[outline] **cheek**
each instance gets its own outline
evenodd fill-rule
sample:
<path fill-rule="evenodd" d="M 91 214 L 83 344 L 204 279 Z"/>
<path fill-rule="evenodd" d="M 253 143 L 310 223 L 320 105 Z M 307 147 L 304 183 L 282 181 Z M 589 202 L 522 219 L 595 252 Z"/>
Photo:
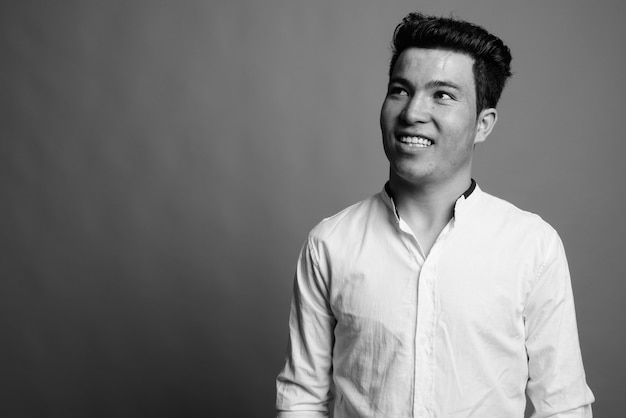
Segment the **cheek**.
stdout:
<path fill-rule="evenodd" d="M 402 107 L 398 102 L 385 99 L 381 107 L 380 116 L 380 124 L 382 128 L 391 128 L 395 123 L 398 116 L 401 111 Z"/>
<path fill-rule="evenodd" d="M 385 119 L 384 112 L 384 108 L 385 107 L 381 108 L 379 119 L 379 124 L 382 132 L 384 132 L 385 128 Z"/>
<path fill-rule="evenodd" d="M 389 115 L 389 110 L 388 106 L 386 102 L 384 102 L 381 108 L 380 115 L 380 126 L 383 131 L 384 133 L 384 131 L 388 125 Z"/>
<path fill-rule="evenodd" d="M 473 144 L 473 140 L 475 135 L 475 131 L 476 127 L 475 122 L 471 117 L 464 115 L 464 117 L 457 116 L 448 118 L 442 125 L 446 135 L 457 148 L 461 148 L 466 147 L 468 143 Z"/>

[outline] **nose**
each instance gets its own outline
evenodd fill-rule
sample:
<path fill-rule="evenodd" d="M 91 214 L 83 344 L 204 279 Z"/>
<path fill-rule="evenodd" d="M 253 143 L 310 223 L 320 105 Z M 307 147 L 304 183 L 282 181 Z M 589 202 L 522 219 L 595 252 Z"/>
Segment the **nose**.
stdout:
<path fill-rule="evenodd" d="M 430 109 L 429 104 L 425 98 L 421 95 L 415 95 L 408 100 L 403 110 L 401 115 L 403 119 L 406 123 L 411 124 L 427 122 L 430 117 Z"/>

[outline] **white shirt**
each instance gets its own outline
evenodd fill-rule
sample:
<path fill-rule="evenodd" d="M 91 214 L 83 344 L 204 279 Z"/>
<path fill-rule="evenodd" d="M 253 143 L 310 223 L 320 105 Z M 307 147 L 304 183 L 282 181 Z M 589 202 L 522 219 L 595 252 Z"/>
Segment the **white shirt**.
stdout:
<path fill-rule="evenodd" d="M 385 190 L 322 221 L 311 231 L 298 260 L 290 319 L 290 342 L 286 364 L 277 379 L 277 417 L 316 417 L 326 415 L 334 392 L 334 417 L 445 417 L 508 418 L 524 416 L 526 393 L 536 409 L 532 417 L 591 417 L 592 392 L 587 386 L 580 352 L 569 271 L 562 243 L 555 230 L 540 218 L 476 188 L 456 201 L 454 215 L 425 257 L 410 227 L 398 216 L 392 199 Z"/>

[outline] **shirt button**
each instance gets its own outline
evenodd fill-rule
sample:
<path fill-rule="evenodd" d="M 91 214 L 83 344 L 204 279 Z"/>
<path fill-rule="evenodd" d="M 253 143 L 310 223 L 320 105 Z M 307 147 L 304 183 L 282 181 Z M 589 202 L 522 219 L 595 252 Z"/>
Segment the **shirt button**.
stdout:
<path fill-rule="evenodd" d="M 422 407 L 419 407 L 417 413 L 419 418 L 424 418 L 428 417 L 428 412 L 426 408 Z"/>

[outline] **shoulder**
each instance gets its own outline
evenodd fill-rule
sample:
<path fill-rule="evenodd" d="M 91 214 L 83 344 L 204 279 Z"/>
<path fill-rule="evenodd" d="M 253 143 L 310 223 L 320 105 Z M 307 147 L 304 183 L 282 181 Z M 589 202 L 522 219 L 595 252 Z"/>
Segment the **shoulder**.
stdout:
<path fill-rule="evenodd" d="M 512 222 L 519 223 L 524 225 L 553 230 L 552 226 L 539 215 L 535 213 L 522 209 L 508 201 L 485 192 L 481 190 L 479 206 L 484 215 L 494 219 L 498 219 L 504 222 Z"/>
<path fill-rule="evenodd" d="M 344 240 L 359 234 L 359 232 L 364 230 L 367 225 L 373 222 L 378 223 L 393 215 L 393 213 L 386 203 L 382 194 L 384 192 L 379 192 L 368 198 L 358 202 L 329 217 L 325 218 L 312 229 L 309 235 L 309 240 L 317 241 Z"/>
<path fill-rule="evenodd" d="M 474 214 L 482 221 L 479 223 L 483 228 L 488 228 L 501 233 L 506 231 L 505 235 L 510 236 L 516 236 L 525 241 L 530 238 L 534 241 L 540 241 L 548 243 L 559 239 L 557 231 L 545 220 L 538 214 L 520 208 L 508 201 L 485 192 L 481 190 Z"/>

